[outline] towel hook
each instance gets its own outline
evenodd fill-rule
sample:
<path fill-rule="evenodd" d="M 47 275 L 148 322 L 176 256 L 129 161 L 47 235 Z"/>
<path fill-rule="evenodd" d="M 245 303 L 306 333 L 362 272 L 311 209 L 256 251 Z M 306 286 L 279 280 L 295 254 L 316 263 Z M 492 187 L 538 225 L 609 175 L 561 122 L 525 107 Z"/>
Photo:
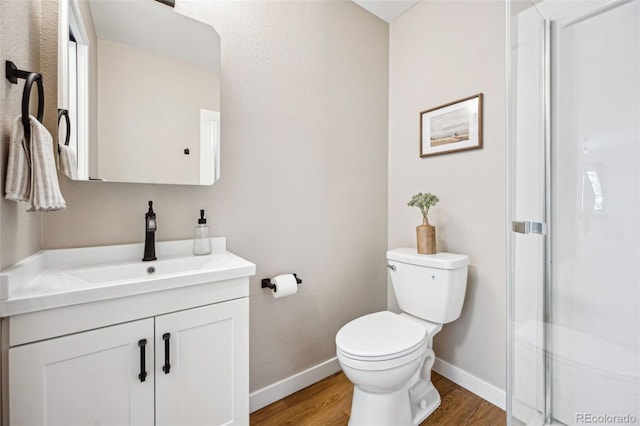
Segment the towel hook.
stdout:
<path fill-rule="evenodd" d="M 66 133 L 64 145 L 67 146 L 69 145 L 71 128 L 70 120 L 68 112 L 68 110 L 64 109 L 58 109 L 58 129 L 60 126 L 60 121 L 63 116 L 65 117 L 66 121 Z M 61 150 L 59 146 L 58 148 L 58 154 L 62 153 L 61 152 Z"/>
<path fill-rule="evenodd" d="M 30 160 L 29 150 L 24 141 L 30 141 L 31 135 L 31 127 L 29 121 L 29 109 L 31 88 L 32 88 L 34 81 L 37 85 L 38 91 L 38 100 L 37 121 L 42 122 L 44 110 L 44 89 L 41 74 L 27 71 L 19 70 L 15 64 L 11 61 L 6 61 L 5 69 L 6 71 L 6 78 L 13 84 L 17 84 L 17 79 L 24 79 L 26 80 L 23 92 L 22 101 L 22 120 L 24 131 L 23 150 L 24 148 L 28 160 Z"/>

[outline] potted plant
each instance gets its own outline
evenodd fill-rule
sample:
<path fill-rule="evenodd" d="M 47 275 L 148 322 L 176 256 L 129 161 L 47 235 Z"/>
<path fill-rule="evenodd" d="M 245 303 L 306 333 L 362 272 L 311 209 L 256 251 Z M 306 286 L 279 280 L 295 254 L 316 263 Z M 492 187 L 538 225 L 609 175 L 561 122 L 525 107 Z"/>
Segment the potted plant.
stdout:
<path fill-rule="evenodd" d="M 408 204 L 411 207 L 418 207 L 422 213 L 423 219 L 423 223 L 416 227 L 417 241 L 417 251 L 421 254 L 436 254 L 436 228 L 428 223 L 428 217 L 429 208 L 436 205 L 439 200 L 438 197 L 430 193 L 424 194 L 420 192 L 412 197 Z"/>

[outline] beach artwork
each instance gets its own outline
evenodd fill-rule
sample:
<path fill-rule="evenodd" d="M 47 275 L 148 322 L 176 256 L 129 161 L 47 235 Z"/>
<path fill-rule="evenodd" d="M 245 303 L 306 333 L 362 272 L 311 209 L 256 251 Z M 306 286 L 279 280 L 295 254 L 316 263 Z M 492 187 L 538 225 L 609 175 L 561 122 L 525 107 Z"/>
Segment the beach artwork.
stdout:
<path fill-rule="evenodd" d="M 424 111 L 420 113 L 421 121 L 421 130 L 420 153 L 421 157 L 479 148 L 482 147 L 481 129 L 482 109 L 482 94 L 474 96 Z"/>
<path fill-rule="evenodd" d="M 469 139 L 469 114 L 467 109 L 463 108 L 437 116 L 431 117 L 430 122 L 431 135 L 430 138 L 430 146 L 433 147 L 458 142 L 464 141 Z"/>

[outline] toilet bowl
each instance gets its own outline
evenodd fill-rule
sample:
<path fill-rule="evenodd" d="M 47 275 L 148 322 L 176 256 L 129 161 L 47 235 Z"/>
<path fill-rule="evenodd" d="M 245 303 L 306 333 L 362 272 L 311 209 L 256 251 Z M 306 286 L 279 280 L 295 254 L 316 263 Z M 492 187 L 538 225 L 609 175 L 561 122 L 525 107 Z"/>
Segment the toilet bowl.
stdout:
<path fill-rule="evenodd" d="M 429 376 L 434 357 L 431 345 L 433 336 L 441 329 L 440 325 L 413 318 L 406 314 L 397 314 L 386 310 L 358 318 L 345 325 L 336 335 L 337 357 L 344 373 L 355 386 L 349 425 L 408 425 L 415 424 L 414 417 L 426 418 L 440 403 L 439 395 L 431 393 L 430 404 L 426 394 L 430 389 L 430 376 L 422 377 L 420 371 L 427 358 L 430 360 L 426 374 Z M 409 392 L 412 388 L 422 394 L 410 399 Z M 426 408 L 433 408 L 428 413 Z"/>
<path fill-rule="evenodd" d="M 426 328 L 403 318 L 399 315 L 388 311 L 382 311 L 358 318 L 344 326 L 338 333 L 336 337 L 337 355 L 346 376 L 355 384 L 367 392 L 382 393 L 395 390 L 405 384 L 417 370 L 427 348 L 426 335 Z"/>
<path fill-rule="evenodd" d="M 337 358 L 346 376 L 354 385 L 354 389 L 349 426 L 403 426 L 418 425 L 440 405 L 440 396 L 430 381 L 431 370 L 435 357 L 432 348 L 433 336 L 442 329 L 442 324 L 455 320 L 460 314 L 466 286 L 466 271 L 469 257 L 444 253 L 429 255 L 418 255 L 414 249 L 394 249 L 387 253 L 392 281 L 400 307 L 405 311 L 399 314 L 388 311 L 375 312 L 353 320 L 342 327 L 336 335 Z"/>

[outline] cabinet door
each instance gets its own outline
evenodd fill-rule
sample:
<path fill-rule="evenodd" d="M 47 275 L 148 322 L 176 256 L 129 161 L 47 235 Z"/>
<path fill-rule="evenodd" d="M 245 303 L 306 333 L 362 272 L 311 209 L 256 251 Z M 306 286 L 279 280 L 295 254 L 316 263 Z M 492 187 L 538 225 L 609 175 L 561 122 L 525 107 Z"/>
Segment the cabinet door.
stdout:
<path fill-rule="evenodd" d="M 157 426 L 168 425 L 249 425 L 248 389 L 248 299 L 244 298 L 156 317 L 156 422 Z M 166 355 L 165 343 L 169 350 L 169 370 L 164 369 Z M 171 334 L 167 341 L 162 338 L 167 333 Z"/>
<path fill-rule="evenodd" d="M 154 358 L 153 319 L 147 319 L 25 345 L 9 349 L 9 375 L 10 425 L 154 425 L 154 387 L 153 366 Z M 147 375 L 144 383 L 139 379 L 142 349 L 139 344 L 140 339 L 146 339 L 145 360 Z"/>

